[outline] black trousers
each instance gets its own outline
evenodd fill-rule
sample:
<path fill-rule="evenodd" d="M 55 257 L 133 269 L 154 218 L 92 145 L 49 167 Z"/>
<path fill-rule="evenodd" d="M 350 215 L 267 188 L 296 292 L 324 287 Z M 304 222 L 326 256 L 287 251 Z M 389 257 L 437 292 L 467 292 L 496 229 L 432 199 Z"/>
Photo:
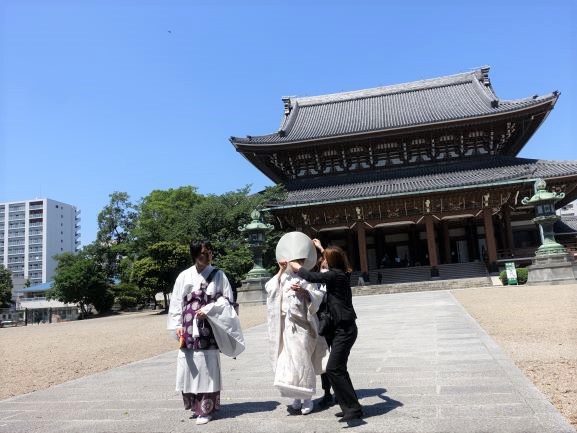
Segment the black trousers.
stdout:
<path fill-rule="evenodd" d="M 325 395 L 330 395 L 330 393 L 331 385 L 326 373 L 322 373 L 320 376 L 321 380 L 321 385 Z M 332 345 L 332 341 L 334 337 L 332 333 L 331 334 L 324 337 L 326 341 L 329 348 L 330 349 Z M 319 336 L 319 338 L 323 338 L 321 337 Z"/>
<path fill-rule="evenodd" d="M 335 396 L 344 414 L 353 413 L 357 414 L 361 412 L 362 407 L 359 403 L 347 369 L 348 358 L 352 347 L 356 340 L 358 331 L 355 321 L 341 322 L 335 331 L 332 343 L 329 359 L 326 368 L 326 375 L 334 391 Z"/>

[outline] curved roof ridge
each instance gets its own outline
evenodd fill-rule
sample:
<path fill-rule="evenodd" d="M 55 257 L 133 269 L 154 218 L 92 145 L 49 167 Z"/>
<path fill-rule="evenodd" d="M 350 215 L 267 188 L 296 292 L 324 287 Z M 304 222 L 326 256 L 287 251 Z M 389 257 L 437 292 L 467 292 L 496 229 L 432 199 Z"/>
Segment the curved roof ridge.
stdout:
<path fill-rule="evenodd" d="M 340 92 L 314 96 L 296 97 L 290 101 L 298 102 L 301 106 L 306 106 L 353 100 L 386 95 L 404 93 L 426 89 L 431 89 L 470 82 L 474 80 L 481 81 L 483 78 L 482 68 L 477 70 L 450 75 L 384 86 L 345 92 Z"/>
<path fill-rule="evenodd" d="M 558 98 L 561 92 L 555 91 L 542 95 L 536 95 L 528 97 L 521 98 L 507 99 L 500 99 L 499 102 L 503 104 L 515 104 L 524 103 L 528 101 L 546 101 L 552 99 Z"/>

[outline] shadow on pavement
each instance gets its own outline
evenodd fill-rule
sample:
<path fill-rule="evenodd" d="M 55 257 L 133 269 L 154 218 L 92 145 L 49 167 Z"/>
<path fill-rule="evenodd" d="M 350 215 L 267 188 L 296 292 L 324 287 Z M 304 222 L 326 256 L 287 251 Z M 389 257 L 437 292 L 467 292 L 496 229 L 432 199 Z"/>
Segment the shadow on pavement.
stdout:
<path fill-rule="evenodd" d="M 253 413 L 274 411 L 280 404 L 278 401 L 267 401 L 263 402 L 248 402 L 224 404 L 222 405 L 217 417 L 219 419 L 234 418 L 239 415 Z"/>
<path fill-rule="evenodd" d="M 402 402 L 393 399 L 385 395 L 387 390 L 383 388 L 375 388 L 373 389 L 362 389 L 356 390 L 358 398 L 361 399 L 367 397 L 376 396 L 384 401 L 370 405 L 363 405 L 363 411 L 364 415 L 363 418 L 369 418 L 375 416 L 383 415 L 399 407 L 403 406 Z"/>

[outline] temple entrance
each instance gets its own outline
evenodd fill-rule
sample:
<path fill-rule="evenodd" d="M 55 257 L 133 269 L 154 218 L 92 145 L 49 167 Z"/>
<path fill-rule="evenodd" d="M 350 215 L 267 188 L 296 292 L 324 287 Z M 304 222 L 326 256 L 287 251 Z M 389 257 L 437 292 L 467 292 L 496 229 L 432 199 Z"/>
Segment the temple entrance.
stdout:
<path fill-rule="evenodd" d="M 459 240 L 457 241 L 456 242 L 456 258 L 458 263 L 464 263 L 469 262 L 469 259 L 468 244 L 467 240 Z"/>

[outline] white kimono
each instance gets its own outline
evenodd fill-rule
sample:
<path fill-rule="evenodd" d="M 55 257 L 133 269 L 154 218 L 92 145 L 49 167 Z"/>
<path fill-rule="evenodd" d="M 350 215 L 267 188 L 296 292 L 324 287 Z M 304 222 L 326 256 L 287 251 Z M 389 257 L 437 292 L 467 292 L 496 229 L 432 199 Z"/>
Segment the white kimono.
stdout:
<path fill-rule="evenodd" d="M 277 275 L 268 281 L 265 287 L 267 294 L 267 312 L 268 332 L 270 347 L 270 354 L 273 370 L 275 374 L 274 385 L 279 389 L 282 396 L 297 399 L 310 399 L 315 392 L 316 382 L 316 375 L 323 373 L 323 361 L 326 361 L 327 347 L 325 337 L 318 337 L 318 321 L 316 313 L 323 298 L 323 292 L 317 290 L 317 286 L 303 280 L 288 269 L 281 275 L 280 284 Z M 306 290 L 310 296 L 310 300 L 296 296 L 290 285 L 295 282 L 300 283 Z"/>
<path fill-rule="evenodd" d="M 219 352 L 222 350 L 226 355 L 235 356 L 244 350 L 244 341 L 238 317 L 232 305 L 221 297 L 215 302 L 205 305 L 201 309 L 207 316 L 220 349 L 206 350 L 180 349 L 177 356 L 176 391 L 195 394 L 216 392 L 221 390 L 221 380 Z M 182 326 L 182 310 L 184 297 L 193 290 L 197 290 L 214 268 L 209 265 L 199 274 L 194 266 L 185 270 L 177 277 L 171 297 L 167 322 L 167 328 L 176 339 L 175 329 Z M 225 273 L 219 270 L 206 289 L 206 293 L 213 296 L 220 293 L 226 298 L 232 301 L 234 294 Z"/>

